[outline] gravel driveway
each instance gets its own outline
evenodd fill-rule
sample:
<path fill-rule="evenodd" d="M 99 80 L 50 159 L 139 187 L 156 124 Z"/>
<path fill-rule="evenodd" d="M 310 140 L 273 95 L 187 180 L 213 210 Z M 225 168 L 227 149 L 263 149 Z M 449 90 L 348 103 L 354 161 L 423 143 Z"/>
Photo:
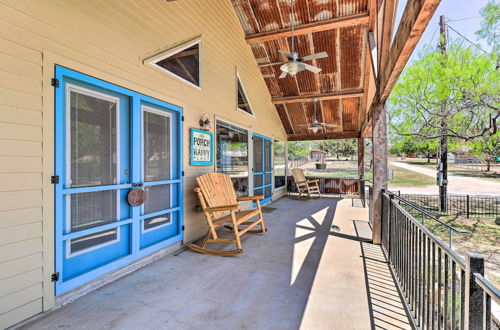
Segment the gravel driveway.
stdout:
<path fill-rule="evenodd" d="M 468 195 L 493 195 L 500 196 L 500 183 L 476 178 L 472 178 L 453 174 L 448 174 L 448 193 L 453 194 Z M 429 185 L 431 186 L 417 187 L 404 187 L 396 189 L 401 191 L 401 193 L 424 194 L 438 194 L 438 185 Z M 431 169 L 423 168 L 419 166 L 411 165 L 400 162 L 391 162 L 392 165 L 405 169 L 420 173 L 431 177 L 436 178 L 436 171 Z"/>

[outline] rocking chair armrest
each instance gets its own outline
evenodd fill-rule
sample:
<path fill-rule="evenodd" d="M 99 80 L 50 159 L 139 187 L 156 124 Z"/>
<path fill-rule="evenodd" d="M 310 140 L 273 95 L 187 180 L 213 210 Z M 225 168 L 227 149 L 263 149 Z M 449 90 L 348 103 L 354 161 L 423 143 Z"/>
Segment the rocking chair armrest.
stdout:
<path fill-rule="evenodd" d="M 230 205 L 221 206 L 213 207 L 208 207 L 203 210 L 206 212 L 215 212 L 226 211 L 230 211 L 239 209 L 239 205 L 237 204 L 234 204 Z"/>
<path fill-rule="evenodd" d="M 307 184 L 308 181 L 307 180 L 303 181 L 296 181 L 298 180 L 295 181 L 297 185 L 298 183 L 299 185 L 302 184 Z"/>
<path fill-rule="evenodd" d="M 260 195 L 258 195 L 256 196 L 239 197 L 238 196 L 237 201 L 249 201 L 260 200 L 264 199 L 264 196 Z"/>
<path fill-rule="evenodd" d="M 311 179 L 306 181 L 308 182 L 306 183 L 312 183 L 321 181 L 318 179 Z"/>

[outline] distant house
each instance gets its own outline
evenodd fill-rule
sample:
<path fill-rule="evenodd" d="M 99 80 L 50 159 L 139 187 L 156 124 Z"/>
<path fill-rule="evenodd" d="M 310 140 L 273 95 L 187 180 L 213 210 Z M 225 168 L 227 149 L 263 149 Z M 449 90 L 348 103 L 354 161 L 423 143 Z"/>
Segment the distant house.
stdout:
<path fill-rule="evenodd" d="M 310 159 L 316 162 L 324 163 L 325 162 L 325 158 L 327 153 L 325 151 L 318 149 L 316 150 L 312 150 L 310 153 Z"/>

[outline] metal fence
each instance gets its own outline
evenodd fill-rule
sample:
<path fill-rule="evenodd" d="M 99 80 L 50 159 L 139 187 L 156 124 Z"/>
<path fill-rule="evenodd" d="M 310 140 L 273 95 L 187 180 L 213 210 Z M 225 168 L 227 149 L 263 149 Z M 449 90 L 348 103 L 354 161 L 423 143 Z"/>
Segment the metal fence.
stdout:
<path fill-rule="evenodd" d="M 491 306 L 491 299 L 500 304 L 500 291 L 484 278 L 484 259 L 481 255 L 471 254 L 467 255 L 466 261 L 452 250 L 449 246 L 433 234 L 400 204 L 400 199 L 391 194 L 384 193 L 382 201 L 382 245 L 389 261 L 390 267 L 396 280 L 398 289 L 404 301 L 406 310 L 411 317 L 414 327 L 422 329 L 488 329 L 497 327 L 496 323 L 492 321 Z"/>
<path fill-rule="evenodd" d="M 486 196 L 460 195 L 447 195 L 447 211 L 440 211 L 439 195 L 409 194 L 402 194 L 398 191 L 398 195 L 406 200 L 416 204 L 427 211 L 436 214 L 445 215 L 464 216 L 468 218 L 481 217 L 500 217 L 500 197 Z"/>
<path fill-rule="evenodd" d="M 313 177 L 307 176 L 307 179 L 319 179 L 319 186 L 322 197 L 335 197 L 341 195 L 357 195 L 359 191 L 359 180 L 355 178 L 342 178 L 320 177 Z M 294 180 L 291 175 L 287 180 L 287 190 L 290 195 L 293 195 L 298 193 L 297 187 Z"/>

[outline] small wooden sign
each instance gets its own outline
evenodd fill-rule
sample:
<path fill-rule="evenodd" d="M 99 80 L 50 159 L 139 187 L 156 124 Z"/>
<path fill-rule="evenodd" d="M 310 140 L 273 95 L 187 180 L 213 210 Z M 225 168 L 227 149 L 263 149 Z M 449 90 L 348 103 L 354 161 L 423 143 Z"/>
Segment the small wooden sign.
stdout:
<path fill-rule="evenodd" d="M 204 166 L 209 166 L 213 165 L 213 133 L 197 129 L 192 128 L 191 130 L 190 163 L 191 165 Z"/>

